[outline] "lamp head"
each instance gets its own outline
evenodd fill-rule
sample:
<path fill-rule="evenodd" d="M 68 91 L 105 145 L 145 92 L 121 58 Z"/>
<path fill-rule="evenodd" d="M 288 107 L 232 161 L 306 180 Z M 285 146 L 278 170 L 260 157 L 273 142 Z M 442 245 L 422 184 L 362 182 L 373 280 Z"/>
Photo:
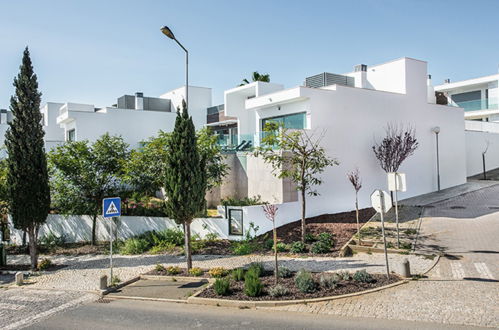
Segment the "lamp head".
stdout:
<path fill-rule="evenodd" d="M 434 127 L 433 126 L 432 131 L 433 133 L 438 134 L 440 133 L 440 127 L 438 126 Z"/>
<path fill-rule="evenodd" d="M 164 27 L 160 27 L 162 28 L 160 29 L 162 33 L 171 39 L 174 39 L 175 41 L 175 37 L 173 33 L 167 26 L 162 26 Z"/>

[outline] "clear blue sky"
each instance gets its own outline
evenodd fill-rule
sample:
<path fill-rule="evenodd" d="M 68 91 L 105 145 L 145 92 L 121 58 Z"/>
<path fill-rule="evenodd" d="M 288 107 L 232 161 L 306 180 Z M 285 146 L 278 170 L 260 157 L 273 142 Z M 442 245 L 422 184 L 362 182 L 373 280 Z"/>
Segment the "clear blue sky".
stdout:
<path fill-rule="evenodd" d="M 282 83 L 289 87 L 300 84 L 306 76 L 325 71 L 339 73 L 351 71 L 354 64 L 364 63 L 370 65 L 405 56 L 426 60 L 436 85 L 448 77 L 455 81 L 498 72 L 499 56 L 498 30 L 499 0 L 470 1 L 448 0 L 435 1 L 425 0 L 323 1 L 260 0 L 242 1 L 184 1 L 46 0 L 0 0 L 0 108 L 7 108 L 13 90 L 12 79 L 17 74 L 24 46 L 29 45 L 43 97 L 42 102 L 79 102 L 105 106 L 113 104 L 119 95 L 141 91 L 150 96 L 155 96 L 182 85 L 184 80 L 183 52 L 175 43 L 162 35 L 158 28 L 167 24 L 190 51 L 190 80 L 193 85 L 212 87 L 214 103 L 223 103 L 223 90 L 233 87 L 254 70 L 270 74 L 272 81 Z"/>

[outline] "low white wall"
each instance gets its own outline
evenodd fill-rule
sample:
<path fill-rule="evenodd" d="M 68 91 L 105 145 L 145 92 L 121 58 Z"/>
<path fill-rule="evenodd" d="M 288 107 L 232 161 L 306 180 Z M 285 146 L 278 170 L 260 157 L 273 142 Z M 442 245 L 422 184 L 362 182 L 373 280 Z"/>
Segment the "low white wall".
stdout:
<path fill-rule="evenodd" d="M 494 169 L 499 167 L 499 133 L 472 131 L 465 131 L 466 153 L 467 176 L 470 176 L 482 173 L 483 169 L 482 160 L 482 154 L 488 146 L 487 152 L 485 157 L 486 163 L 486 170 Z M 499 124 L 492 124 L 498 126 Z"/>

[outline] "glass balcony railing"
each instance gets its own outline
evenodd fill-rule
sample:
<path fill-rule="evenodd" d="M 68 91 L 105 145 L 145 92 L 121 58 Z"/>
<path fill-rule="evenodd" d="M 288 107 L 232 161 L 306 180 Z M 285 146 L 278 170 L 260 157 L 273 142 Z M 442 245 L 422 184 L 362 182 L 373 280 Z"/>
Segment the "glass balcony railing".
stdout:
<path fill-rule="evenodd" d="M 449 105 L 460 107 L 464 109 L 464 111 L 490 110 L 498 110 L 499 108 L 498 103 L 498 99 L 496 98 L 488 98 L 486 99 L 476 100 L 460 102 L 451 102 L 451 104 Z"/>
<path fill-rule="evenodd" d="M 219 134 L 218 137 L 217 144 L 222 147 L 223 151 L 250 151 L 254 149 L 254 147 L 260 145 L 260 142 L 265 135 L 270 133 L 262 132 L 252 134 L 238 134 L 240 135 L 232 134 Z"/>

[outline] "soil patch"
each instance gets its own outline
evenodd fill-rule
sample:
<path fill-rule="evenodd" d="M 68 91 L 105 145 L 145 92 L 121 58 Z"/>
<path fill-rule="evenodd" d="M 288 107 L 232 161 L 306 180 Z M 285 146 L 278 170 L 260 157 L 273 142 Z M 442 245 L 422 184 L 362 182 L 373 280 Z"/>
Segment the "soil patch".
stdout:
<path fill-rule="evenodd" d="M 387 280 L 386 275 L 376 274 L 372 275 L 373 279 L 373 283 L 363 283 L 352 280 L 344 281 L 339 282 L 335 289 L 319 287 L 318 285 L 316 291 L 312 293 L 303 293 L 296 288 L 293 277 L 279 279 L 279 283 L 290 291 L 287 295 L 280 297 L 273 297 L 268 294 L 268 289 L 274 285 L 274 278 L 271 272 L 267 272 L 264 276 L 260 278 L 264 286 L 262 295 L 258 297 L 248 297 L 244 292 L 244 281 L 237 281 L 231 280 L 231 293 L 226 296 L 220 296 L 214 291 L 213 287 L 209 287 L 198 295 L 198 297 L 248 301 L 288 300 L 307 299 L 326 297 L 354 293 L 368 290 L 394 283 L 401 280 L 398 276 L 392 275 Z M 319 282 L 321 273 L 314 273 L 313 277 L 317 284 Z"/>

